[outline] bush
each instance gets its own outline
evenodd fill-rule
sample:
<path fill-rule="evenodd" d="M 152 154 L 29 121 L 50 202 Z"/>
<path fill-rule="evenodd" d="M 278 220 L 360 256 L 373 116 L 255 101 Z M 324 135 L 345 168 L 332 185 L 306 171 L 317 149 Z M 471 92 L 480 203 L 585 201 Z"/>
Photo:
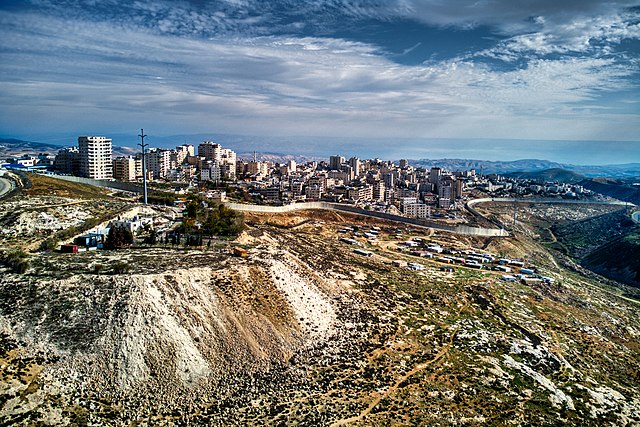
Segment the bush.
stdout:
<path fill-rule="evenodd" d="M 244 217 L 242 213 L 231 209 L 220 203 L 218 206 L 206 211 L 206 216 L 203 222 L 203 231 L 207 234 L 223 236 L 238 236 L 245 228 Z"/>
<path fill-rule="evenodd" d="M 112 268 L 113 274 L 125 274 L 131 271 L 131 267 L 127 262 L 123 261 L 116 261 L 115 263 L 114 261 Z"/>
<path fill-rule="evenodd" d="M 30 265 L 30 261 L 28 256 L 25 252 L 18 250 L 13 250 L 15 251 L 10 251 L 3 254 L 0 260 L 5 266 L 9 268 L 14 272 L 19 274 L 23 274 L 29 269 Z"/>

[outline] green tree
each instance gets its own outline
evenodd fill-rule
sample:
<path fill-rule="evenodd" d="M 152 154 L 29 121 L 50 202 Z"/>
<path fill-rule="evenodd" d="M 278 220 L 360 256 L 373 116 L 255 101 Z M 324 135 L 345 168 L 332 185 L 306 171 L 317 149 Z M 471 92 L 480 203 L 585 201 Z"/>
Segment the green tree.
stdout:
<path fill-rule="evenodd" d="M 104 247 L 106 249 L 117 249 L 125 247 L 130 245 L 133 241 L 133 236 L 131 232 L 127 229 L 123 227 L 112 226 L 109 231 Z"/>

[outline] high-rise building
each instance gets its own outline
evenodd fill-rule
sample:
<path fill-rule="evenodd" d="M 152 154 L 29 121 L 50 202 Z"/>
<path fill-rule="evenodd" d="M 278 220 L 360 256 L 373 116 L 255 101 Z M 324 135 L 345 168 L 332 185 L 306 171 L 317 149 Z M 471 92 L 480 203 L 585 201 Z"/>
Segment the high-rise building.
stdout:
<path fill-rule="evenodd" d="M 395 186 L 395 177 L 393 172 L 385 172 L 382 174 L 382 178 L 385 185 L 386 189 L 393 189 Z"/>
<path fill-rule="evenodd" d="M 113 175 L 112 170 L 112 140 L 108 138 L 100 136 L 80 136 L 78 139 L 78 144 L 80 163 L 80 175 L 90 178 L 97 179 L 112 179 Z"/>
<path fill-rule="evenodd" d="M 385 191 L 385 185 L 383 181 L 376 181 L 372 184 L 373 188 L 373 200 L 378 201 L 384 201 Z"/>
<path fill-rule="evenodd" d="M 164 179 L 171 168 L 171 160 L 172 154 L 171 150 L 160 149 L 158 148 L 153 148 L 146 154 L 147 170 L 153 173 L 153 179 Z"/>
<path fill-rule="evenodd" d="M 219 162 L 221 157 L 221 145 L 210 141 L 203 141 L 198 147 L 198 156 L 203 157 L 207 160 L 211 160 Z"/>
<path fill-rule="evenodd" d="M 440 180 L 442 175 L 442 171 L 441 168 L 436 167 L 432 167 L 430 173 L 429 178 L 429 182 L 433 184 L 434 186 L 435 191 L 439 191 L 440 184 Z"/>
<path fill-rule="evenodd" d="M 360 159 L 356 157 L 351 157 L 348 162 L 351 167 L 353 171 L 354 178 L 359 176 L 362 170 L 362 165 Z"/>
<path fill-rule="evenodd" d="M 70 147 L 59 150 L 56 156 L 54 162 L 54 169 L 60 173 L 76 175 L 80 173 L 80 156 L 78 147 Z"/>
<path fill-rule="evenodd" d="M 343 156 L 336 155 L 334 156 L 330 156 L 329 161 L 329 168 L 332 170 L 340 170 L 341 168 L 342 163 L 344 163 L 345 159 Z"/>
<path fill-rule="evenodd" d="M 194 149 L 193 145 L 189 144 L 185 144 L 177 147 L 172 153 L 172 159 L 171 157 L 172 166 L 178 166 L 184 163 L 187 157 L 194 155 Z"/>

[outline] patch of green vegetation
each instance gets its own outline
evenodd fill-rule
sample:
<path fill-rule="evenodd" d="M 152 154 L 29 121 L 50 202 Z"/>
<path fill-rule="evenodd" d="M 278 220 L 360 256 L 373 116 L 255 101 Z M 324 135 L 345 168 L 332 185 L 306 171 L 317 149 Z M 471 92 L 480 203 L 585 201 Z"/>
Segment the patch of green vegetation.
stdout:
<path fill-rule="evenodd" d="M 194 233 L 197 231 L 206 235 L 227 236 L 235 237 L 239 235 L 246 227 L 243 214 L 228 207 L 222 204 L 213 204 L 211 207 L 209 199 L 197 196 L 190 196 L 187 206 L 187 216 L 184 220 L 182 225 L 180 231 L 186 233 Z M 196 226 L 196 223 L 202 224 L 198 230 Z"/>

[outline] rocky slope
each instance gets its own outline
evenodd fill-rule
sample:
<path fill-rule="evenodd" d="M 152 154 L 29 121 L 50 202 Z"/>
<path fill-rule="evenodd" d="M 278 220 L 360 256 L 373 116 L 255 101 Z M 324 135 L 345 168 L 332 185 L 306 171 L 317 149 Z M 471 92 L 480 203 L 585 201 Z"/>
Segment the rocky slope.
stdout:
<path fill-rule="evenodd" d="M 250 250 L 248 259 L 231 257 L 222 243 L 211 250 L 186 250 L 160 246 L 108 252 L 68 255 L 51 253 L 32 257 L 32 268 L 24 275 L 0 272 L 0 364 L 1 370 L 0 419 L 15 425 L 419 425 L 523 424 L 528 425 L 632 425 L 640 422 L 640 307 L 589 278 L 557 267 L 544 248 L 524 238 L 478 240 L 418 229 L 382 232 L 376 246 L 360 241 L 373 255 L 366 258 L 338 240 L 337 230 L 359 221 L 352 216 L 313 212 L 286 216 L 252 217 L 252 228 L 236 242 Z M 500 281 L 500 273 L 457 267 L 453 273 L 440 271 L 441 264 L 396 250 L 397 243 L 416 236 L 445 247 L 482 250 L 514 256 L 535 251 L 542 272 L 557 279 L 554 283 L 525 285 Z M 392 266 L 391 260 L 419 261 L 425 269 L 417 271 Z M 114 274 L 110 265 L 118 261 L 132 265 L 131 275 Z"/>

